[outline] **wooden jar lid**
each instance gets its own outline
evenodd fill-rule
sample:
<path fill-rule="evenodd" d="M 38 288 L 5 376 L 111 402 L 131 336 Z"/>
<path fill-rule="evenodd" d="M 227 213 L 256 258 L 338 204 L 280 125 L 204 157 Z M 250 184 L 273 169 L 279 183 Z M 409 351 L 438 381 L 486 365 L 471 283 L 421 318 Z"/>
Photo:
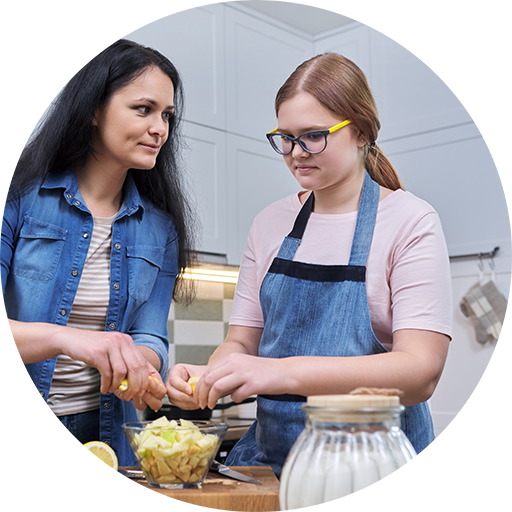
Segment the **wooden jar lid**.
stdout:
<path fill-rule="evenodd" d="M 367 394 L 360 394 L 352 395 L 348 394 L 346 395 L 320 395 L 307 397 L 307 405 L 315 407 L 332 407 L 349 408 L 354 409 L 368 407 L 391 407 L 400 405 L 400 400 L 399 396 L 394 396 Z"/>

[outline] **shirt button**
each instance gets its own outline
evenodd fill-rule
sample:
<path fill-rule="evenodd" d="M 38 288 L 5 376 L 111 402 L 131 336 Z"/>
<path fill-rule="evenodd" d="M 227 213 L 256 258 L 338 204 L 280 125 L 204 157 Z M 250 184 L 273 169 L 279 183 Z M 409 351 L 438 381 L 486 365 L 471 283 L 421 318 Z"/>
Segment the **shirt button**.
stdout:
<path fill-rule="evenodd" d="M 67 193 L 66 195 L 67 199 L 71 199 L 72 195 L 71 197 L 71 194 Z"/>
<path fill-rule="evenodd" d="M 115 246 L 115 247 L 118 251 L 121 247 L 121 244 L 120 243 L 116 243 Z"/>
<path fill-rule="evenodd" d="M 105 403 L 103 407 L 105 408 L 103 409 L 109 410 L 110 408 L 110 404 L 106 403 Z"/>
<path fill-rule="evenodd" d="M 78 271 L 74 270 L 72 272 L 72 276 L 76 277 L 78 275 Z"/>
<path fill-rule="evenodd" d="M 45 392 L 44 391 L 40 391 L 40 396 L 43 397 L 45 396 Z"/>
<path fill-rule="evenodd" d="M 66 315 L 67 311 L 65 309 L 61 309 L 60 312 L 61 315 L 64 316 Z"/>
<path fill-rule="evenodd" d="M 75 203 L 73 203 L 77 206 L 80 206 L 80 202 L 79 201 L 75 201 Z"/>
<path fill-rule="evenodd" d="M 84 233 L 83 236 L 84 239 L 87 239 L 89 235 L 88 233 Z"/>
<path fill-rule="evenodd" d="M 109 325 L 109 329 L 112 330 L 114 330 L 116 326 L 114 323 L 110 323 Z"/>
<path fill-rule="evenodd" d="M 120 289 L 119 288 L 119 284 L 118 283 L 114 283 L 116 284 L 113 284 L 113 288 L 116 290 Z"/>

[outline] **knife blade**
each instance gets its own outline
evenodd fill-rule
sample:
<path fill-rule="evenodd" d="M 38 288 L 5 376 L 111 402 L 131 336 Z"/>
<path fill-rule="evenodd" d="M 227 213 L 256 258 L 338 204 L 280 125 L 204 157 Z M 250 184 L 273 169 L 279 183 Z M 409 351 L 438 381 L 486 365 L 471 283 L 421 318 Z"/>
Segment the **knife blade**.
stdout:
<path fill-rule="evenodd" d="M 262 483 L 257 480 L 250 477 L 246 475 L 231 469 L 227 466 L 223 465 L 218 462 L 214 460 L 211 465 L 210 470 L 218 473 L 224 476 L 238 480 L 257 485 L 262 485 Z"/>

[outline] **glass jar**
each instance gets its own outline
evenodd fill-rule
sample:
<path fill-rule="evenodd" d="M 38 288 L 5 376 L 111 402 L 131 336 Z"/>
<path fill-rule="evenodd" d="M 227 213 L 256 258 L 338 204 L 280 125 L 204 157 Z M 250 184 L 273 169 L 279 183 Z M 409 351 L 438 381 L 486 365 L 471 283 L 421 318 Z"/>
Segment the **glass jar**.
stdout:
<path fill-rule="evenodd" d="M 346 496 L 376 482 L 396 470 L 414 457 L 416 452 L 400 427 L 400 416 L 405 407 L 400 405 L 399 396 L 365 395 L 327 395 L 309 397 L 302 409 L 306 414 L 306 427 L 290 450 L 282 471 L 280 489 L 280 509 L 287 510 L 316 505 Z"/>

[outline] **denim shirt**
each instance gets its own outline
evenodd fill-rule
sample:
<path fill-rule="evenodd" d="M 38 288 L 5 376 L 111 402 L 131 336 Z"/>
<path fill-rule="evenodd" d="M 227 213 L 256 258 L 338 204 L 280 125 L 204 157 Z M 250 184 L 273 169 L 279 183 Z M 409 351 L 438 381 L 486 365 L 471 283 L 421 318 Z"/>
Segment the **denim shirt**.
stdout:
<path fill-rule="evenodd" d="M 75 172 L 49 176 L 43 184 L 20 198 L 7 201 L 3 217 L 1 248 L 2 289 L 8 318 L 25 322 L 43 322 L 63 325 L 67 324 L 90 243 L 93 226 L 93 218 L 80 196 Z M 170 216 L 140 197 L 130 172 L 124 185 L 124 201 L 113 224 L 110 278 L 110 293 L 105 330 L 122 332 L 131 335 L 136 345 L 150 347 L 160 357 L 160 374 L 165 380 L 168 370 L 167 318 L 178 268 L 178 243 L 176 231 Z M 132 403 L 119 400 L 115 395 L 109 393 L 101 396 L 100 415 L 100 439 L 114 447 L 121 465 L 132 465 L 135 461 L 120 425 L 126 421 L 136 421 L 136 411 Z M 56 362 L 55 358 L 25 365 L 42 398 L 47 399 Z"/>

